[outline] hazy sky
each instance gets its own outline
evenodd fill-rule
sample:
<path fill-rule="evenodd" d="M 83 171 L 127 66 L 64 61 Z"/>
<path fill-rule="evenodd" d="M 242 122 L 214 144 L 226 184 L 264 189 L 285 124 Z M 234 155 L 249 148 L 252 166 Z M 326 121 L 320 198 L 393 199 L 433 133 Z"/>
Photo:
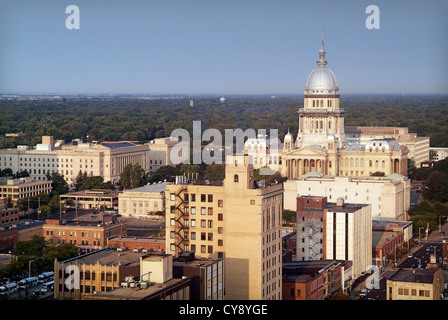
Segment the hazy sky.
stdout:
<path fill-rule="evenodd" d="M 321 38 L 321 29 L 325 29 L 325 44 L 328 66 L 336 74 L 341 94 L 350 93 L 448 93 L 448 0 L 367 0 L 336 1 L 332 0 L 303 1 L 299 0 L 151 0 L 143 1 L 85 0 L 56 0 L 52 1 L 0 0 L 0 93 L 93 93 L 198 94 L 303 94 L 308 75 L 316 66 Z M 70 5 L 77 5 L 80 10 L 80 30 L 67 30 L 65 8 Z M 366 29 L 366 7 L 373 4 L 380 8 L 380 30 Z"/>

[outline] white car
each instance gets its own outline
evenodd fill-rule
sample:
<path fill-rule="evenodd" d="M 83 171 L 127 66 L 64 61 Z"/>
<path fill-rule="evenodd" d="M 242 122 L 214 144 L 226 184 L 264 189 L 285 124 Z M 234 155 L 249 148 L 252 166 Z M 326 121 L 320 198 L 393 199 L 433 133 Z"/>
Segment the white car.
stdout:
<path fill-rule="evenodd" d="M 368 293 L 368 290 L 366 289 L 362 289 L 360 293 L 360 297 L 366 297 Z"/>

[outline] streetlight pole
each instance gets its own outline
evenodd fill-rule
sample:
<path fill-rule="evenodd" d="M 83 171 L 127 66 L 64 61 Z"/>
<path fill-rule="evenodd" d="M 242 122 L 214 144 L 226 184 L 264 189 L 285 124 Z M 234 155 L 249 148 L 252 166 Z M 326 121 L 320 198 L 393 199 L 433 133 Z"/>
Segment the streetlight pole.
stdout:
<path fill-rule="evenodd" d="M 442 232 L 441 218 L 447 218 L 447 216 L 440 216 L 439 219 L 439 233 Z"/>
<path fill-rule="evenodd" d="M 420 227 L 419 230 L 419 245 L 420 243 L 420 237 L 421 239 L 420 230 L 423 229 L 424 229 L 424 227 Z"/>
<path fill-rule="evenodd" d="M 34 260 L 30 260 L 29 263 L 29 275 L 27 276 L 31 277 L 31 263 L 35 261 Z"/>

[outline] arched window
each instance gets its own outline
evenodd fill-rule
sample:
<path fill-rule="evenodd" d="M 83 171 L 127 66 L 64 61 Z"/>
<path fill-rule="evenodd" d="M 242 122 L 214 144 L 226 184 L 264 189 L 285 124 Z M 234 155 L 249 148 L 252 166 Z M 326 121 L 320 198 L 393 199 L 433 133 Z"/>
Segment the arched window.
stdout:
<path fill-rule="evenodd" d="M 372 160 L 370 160 L 369 163 L 369 167 L 372 167 Z"/>
<path fill-rule="evenodd" d="M 239 178 L 237 174 L 235 174 L 234 177 L 234 182 L 239 182 Z"/>

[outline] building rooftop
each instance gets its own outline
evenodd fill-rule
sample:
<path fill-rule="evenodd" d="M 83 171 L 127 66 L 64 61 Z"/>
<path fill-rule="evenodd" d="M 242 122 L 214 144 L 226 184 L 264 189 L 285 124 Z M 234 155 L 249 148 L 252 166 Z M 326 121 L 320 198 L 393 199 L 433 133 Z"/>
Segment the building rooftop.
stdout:
<path fill-rule="evenodd" d="M 120 236 L 115 236 L 108 239 L 110 241 L 127 242 L 131 242 L 146 243 L 144 242 L 151 243 L 156 243 L 160 242 L 161 243 L 165 243 L 165 238 L 142 237 L 140 237 Z"/>
<path fill-rule="evenodd" d="M 62 194 L 61 197 L 76 197 L 74 196 L 91 197 L 97 196 L 106 197 L 118 197 L 118 195 L 122 192 L 117 192 L 112 190 L 102 189 L 93 189 L 91 190 L 87 190 L 77 191 L 65 194 Z"/>
<path fill-rule="evenodd" d="M 179 285 L 187 283 L 191 283 L 191 277 L 186 277 L 188 278 L 180 279 L 174 278 L 163 283 L 149 283 L 149 287 L 119 287 L 110 291 L 104 292 L 99 292 L 95 293 L 88 298 L 97 300 L 95 299 L 101 300 L 105 299 L 120 300 L 147 300 L 151 299 L 151 296 L 155 296 L 160 292 L 166 291 Z"/>
<path fill-rule="evenodd" d="M 338 260 L 314 260 L 310 261 L 301 261 L 283 262 L 282 267 L 283 279 L 294 279 L 298 280 L 302 279 L 305 280 L 314 277 L 329 268 L 329 267 L 339 265 L 339 264 L 344 265 L 346 261 Z"/>
<path fill-rule="evenodd" d="M 373 230 L 372 233 L 372 246 L 374 247 L 378 247 L 380 248 L 384 246 L 388 243 L 403 234 L 401 233 L 403 232 L 395 231 L 377 231 Z"/>
<path fill-rule="evenodd" d="M 372 220 L 372 227 L 373 229 L 382 230 L 387 229 L 394 230 L 403 229 L 412 225 L 412 221 L 396 221 L 376 220 Z"/>
<path fill-rule="evenodd" d="M 65 263 L 76 261 L 81 264 L 96 264 L 98 263 L 102 265 L 112 265 L 135 266 L 140 266 L 140 258 L 144 257 L 148 254 L 144 253 L 133 252 L 132 250 L 128 250 L 120 251 L 114 248 L 105 248 L 100 250 L 89 253 L 70 259 L 63 261 Z"/>
<path fill-rule="evenodd" d="M 432 284 L 434 280 L 434 276 L 438 269 L 423 269 L 418 268 L 414 269 L 401 269 L 388 279 L 390 281 L 407 282 Z"/>
<path fill-rule="evenodd" d="M 134 147 L 137 145 L 127 142 L 104 142 L 106 143 L 102 143 L 101 145 L 109 148 L 114 149 L 126 147 Z"/>
<path fill-rule="evenodd" d="M 161 183 L 157 183 L 145 185 L 141 187 L 125 190 L 128 192 L 164 192 L 165 190 L 166 185 L 169 185 L 173 183 L 171 182 L 159 182 Z"/>

